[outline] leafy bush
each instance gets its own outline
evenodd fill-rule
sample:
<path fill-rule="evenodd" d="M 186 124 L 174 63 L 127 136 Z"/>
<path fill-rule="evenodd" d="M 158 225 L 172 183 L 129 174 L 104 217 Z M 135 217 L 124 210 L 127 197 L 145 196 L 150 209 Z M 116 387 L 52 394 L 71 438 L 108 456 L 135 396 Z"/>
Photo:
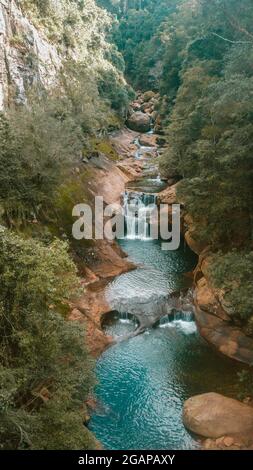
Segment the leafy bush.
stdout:
<path fill-rule="evenodd" d="M 95 443 L 83 424 L 81 409 L 93 382 L 90 360 L 86 352 L 84 342 L 84 328 L 75 323 L 66 321 L 62 314 L 73 288 L 77 283 L 74 264 L 68 256 L 66 243 L 55 241 L 47 247 L 31 239 L 25 240 L 5 230 L 0 235 L 0 331 L 1 335 L 0 352 L 1 361 L 0 370 L 0 440 L 2 449 L 75 449 L 94 448 Z"/>
<path fill-rule="evenodd" d="M 134 93 L 131 87 L 126 87 L 125 82 L 120 82 L 113 72 L 112 70 L 104 72 L 101 69 L 100 74 L 98 81 L 98 87 L 101 98 L 107 100 L 110 106 L 115 110 L 119 112 L 122 116 L 126 114 L 128 107 L 130 99 L 134 97 Z"/>
<path fill-rule="evenodd" d="M 252 282 L 253 270 L 253 252 L 240 252 L 235 250 L 226 254 L 219 253 L 213 256 L 211 265 L 209 269 L 211 277 L 215 287 L 223 289 L 225 293 L 225 298 L 231 305 L 234 317 L 242 321 L 252 329 L 253 311 L 253 305 L 252 301 L 253 297 L 253 286 Z M 252 335 L 253 331 L 249 331 Z"/>
<path fill-rule="evenodd" d="M 78 130 L 71 116 L 63 116 L 63 102 L 57 102 L 52 99 L 46 100 L 37 98 L 29 108 L 23 107 L 12 109 L 5 116 L 0 114 L 0 203 L 4 209 L 5 218 L 11 225 L 15 219 L 23 221 L 27 219 L 33 219 L 43 208 L 47 207 L 50 202 L 55 189 L 66 167 L 72 163 L 82 145 L 78 135 Z"/>
<path fill-rule="evenodd" d="M 55 193 L 61 181 L 71 167 L 80 162 L 83 150 L 91 136 L 105 130 L 110 125 L 112 113 L 109 103 L 100 97 L 96 81 L 96 76 L 91 77 L 84 64 L 68 60 L 64 65 L 58 78 L 58 87 L 47 94 L 40 90 L 34 90 L 28 97 L 27 106 L 14 106 L 8 110 L 6 114 L 0 114 L 0 205 L 5 221 L 10 225 L 16 225 L 39 217 L 52 206 Z M 121 93 L 126 100 L 123 87 L 118 90 L 114 81 L 116 93 Z"/>

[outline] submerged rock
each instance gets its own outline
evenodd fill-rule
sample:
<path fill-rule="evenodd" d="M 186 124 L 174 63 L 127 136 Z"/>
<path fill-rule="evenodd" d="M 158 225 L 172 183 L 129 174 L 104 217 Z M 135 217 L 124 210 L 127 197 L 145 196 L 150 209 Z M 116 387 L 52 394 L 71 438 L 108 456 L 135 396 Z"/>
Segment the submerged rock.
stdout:
<path fill-rule="evenodd" d="M 236 435 L 240 434 L 253 436 L 253 408 L 238 401 L 221 395 L 216 393 L 205 393 L 207 394 L 198 395 L 189 399 L 185 403 L 183 411 L 183 421 L 186 428 L 192 432 L 203 437 L 212 438 L 219 438 L 228 435 Z"/>

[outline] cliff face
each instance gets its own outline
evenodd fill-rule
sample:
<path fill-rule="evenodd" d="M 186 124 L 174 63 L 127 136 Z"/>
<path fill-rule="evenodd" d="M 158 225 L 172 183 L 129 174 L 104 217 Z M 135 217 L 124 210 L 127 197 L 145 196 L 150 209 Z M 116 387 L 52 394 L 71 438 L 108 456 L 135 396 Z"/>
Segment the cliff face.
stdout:
<path fill-rule="evenodd" d="M 71 2 L 67 0 L 50 0 L 46 3 L 32 0 L 0 0 L 0 110 L 9 104 L 10 98 L 14 97 L 17 103 L 26 103 L 26 91 L 33 84 L 39 84 L 48 89 L 56 84 L 57 73 L 66 60 L 82 63 L 85 67 L 91 79 L 95 81 L 99 77 L 107 76 L 106 80 L 113 80 L 117 86 L 125 87 L 126 83 L 122 73 L 113 63 L 122 60 L 113 47 L 106 39 L 107 32 L 111 25 L 112 19 L 105 10 L 99 8 L 94 0 L 85 0 L 85 2 Z"/>
<path fill-rule="evenodd" d="M 3 110 L 8 104 L 10 97 L 15 97 L 16 102 L 21 103 L 25 103 L 26 99 L 26 89 L 33 84 L 38 83 L 47 88 L 53 85 L 55 81 L 56 74 L 60 67 L 61 63 L 61 58 L 57 50 L 56 45 L 50 44 L 42 30 L 38 30 L 31 22 L 21 11 L 14 0 L 0 0 L 0 110 Z"/>

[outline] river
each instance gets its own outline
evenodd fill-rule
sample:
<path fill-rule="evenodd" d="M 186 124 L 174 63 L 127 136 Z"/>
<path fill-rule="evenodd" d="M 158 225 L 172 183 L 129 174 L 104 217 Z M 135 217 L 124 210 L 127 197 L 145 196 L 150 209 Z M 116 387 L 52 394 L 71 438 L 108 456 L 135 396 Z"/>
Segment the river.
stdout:
<path fill-rule="evenodd" d="M 190 286 L 191 282 L 190 277 L 185 274 L 191 272 L 197 261 L 196 257 L 183 242 L 177 251 L 162 251 L 160 241 L 147 239 L 145 232 L 140 240 L 131 234 L 119 243 L 138 266 L 136 270 L 120 276 L 111 282 L 107 289 L 106 295 L 112 306 L 112 312 L 104 325 L 106 332 L 118 339 L 117 344 L 104 352 L 97 362 L 96 371 L 98 383 L 95 392 L 98 404 L 96 412 L 92 416 L 89 428 L 94 433 L 105 449 L 134 450 L 194 449 L 199 447 L 200 443 L 196 436 L 190 435 L 184 427 L 182 420 L 182 410 L 185 399 L 200 393 L 214 391 L 230 396 L 236 396 L 238 389 L 237 365 L 213 351 L 199 336 L 194 320 Z M 130 337 L 144 317 L 149 318 L 154 312 L 158 315 L 155 325 L 146 329 L 144 334 Z M 182 291 L 181 298 L 172 303 L 171 294 L 176 291 Z M 161 184 L 157 178 L 154 184 Z M 122 337 L 130 339 L 121 341 Z"/>

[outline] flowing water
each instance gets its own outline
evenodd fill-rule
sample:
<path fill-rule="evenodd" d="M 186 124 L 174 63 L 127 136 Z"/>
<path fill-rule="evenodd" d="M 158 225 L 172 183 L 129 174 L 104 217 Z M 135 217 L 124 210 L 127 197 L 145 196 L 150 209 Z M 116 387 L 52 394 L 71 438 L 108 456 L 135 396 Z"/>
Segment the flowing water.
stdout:
<path fill-rule="evenodd" d="M 134 208 L 130 209 L 126 207 L 128 201 L 155 204 L 155 195 L 146 196 L 141 193 L 132 195 L 127 192 L 124 199 L 126 220 L 126 237 L 120 244 L 138 266 L 136 270 L 119 276 L 109 285 L 106 293 L 108 302 L 112 305 L 112 313 L 108 316 L 104 327 L 107 333 L 117 338 L 117 344 L 106 351 L 98 360 L 96 370 L 98 381 L 96 392 L 98 407 L 90 422 L 90 429 L 106 449 L 136 450 L 171 449 L 193 449 L 199 446 L 198 439 L 187 432 L 182 423 L 182 410 L 184 401 L 191 396 L 201 393 L 213 391 L 232 396 L 237 394 L 239 366 L 216 354 L 199 336 L 194 320 L 193 308 L 190 292 L 185 294 L 191 283 L 190 278 L 186 274 L 193 269 L 197 261 L 195 256 L 183 242 L 178 251 L 162 251 L 160 241 L 149 239 L 147 222 L 140 223 L 140 234 L 136 225 Z M 134 332 L 141 325 L 145 326 L 145 333 L 134 337 Z M 179 299 L 171 294 L 180 290 L 184 292 Z"/>

